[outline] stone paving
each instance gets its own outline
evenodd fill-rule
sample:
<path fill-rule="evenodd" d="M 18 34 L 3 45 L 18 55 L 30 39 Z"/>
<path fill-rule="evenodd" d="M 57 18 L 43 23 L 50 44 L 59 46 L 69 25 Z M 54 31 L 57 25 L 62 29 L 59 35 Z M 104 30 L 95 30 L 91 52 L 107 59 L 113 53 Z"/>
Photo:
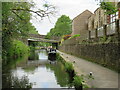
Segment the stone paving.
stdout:
<path fill-rule="evenodd" d="M 93 88 L 118 88 L 118 73 L 107 68 L 103 67 L 99 65 L 83 59 L 76 57 L 72 55 L 68 54 L 58 51 L 62 57 L 64 59 L 68 62 L 72 62 L 74 66 L 75 70 L 79 76 L 80 75 L 82 74 L 86 76 L 86 77 L 85 79 L 88 85 Z M 92 72 L 92 75 L 94 79 L 87 79 L 87 75 L 88 77 L 90 72 Z"/>

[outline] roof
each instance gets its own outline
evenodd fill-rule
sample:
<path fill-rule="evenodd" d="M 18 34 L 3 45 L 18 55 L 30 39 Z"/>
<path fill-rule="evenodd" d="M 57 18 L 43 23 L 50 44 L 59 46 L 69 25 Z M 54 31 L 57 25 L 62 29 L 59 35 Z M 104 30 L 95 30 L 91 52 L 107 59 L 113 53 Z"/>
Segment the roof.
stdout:
<path fill-rule="evenodd" d="M 99 9 L 101 8 L 99 6 L 94 12 L 94 13 Z"/>
<path fill-rule="evenodd" d="M 93 14 L 91 11 L 87 10 L 84 11 L 74 18 L 73 20 L 79 16 L 80 16 L 85 13 L 88 12 L 91 14 Z"/>

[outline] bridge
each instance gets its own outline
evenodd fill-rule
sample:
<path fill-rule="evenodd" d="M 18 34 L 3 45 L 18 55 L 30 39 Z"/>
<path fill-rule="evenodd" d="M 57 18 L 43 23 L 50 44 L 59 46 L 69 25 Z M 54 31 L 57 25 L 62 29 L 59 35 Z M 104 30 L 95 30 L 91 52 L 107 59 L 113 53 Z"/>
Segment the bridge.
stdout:
<path fill-rule="evenodd" d="M 59 42 L 60 44 L 60 40 L 55 40 L 45 39 L 45 35 L 35 34 L 30 34 L 28 40 L 27 38 L 28 44 L 28 46 L 30 42 L 43 42 L 52 43 L 52 45 L 56 46 L 57 49 L 58 47 Z"/>
<path fill-rule="evenodd" d="M 61 41 L 53 40 L 46 39 L 40 38 L 30 38 L 26 40 L 28 40 L 29 41 L 38 42 L 42 42 L 55 43 L 59 43 Z"/>
<path fill-rule="evenodd" d="M 33 41 L 38 42 L 42 42 L 55 43 L 60 43 L 60 40 L 55 40 L 45 39 L 45 35 L 34 34 L 30 34 L 28 39 L 26 40 L 31 41 L 35 42 Z"/>

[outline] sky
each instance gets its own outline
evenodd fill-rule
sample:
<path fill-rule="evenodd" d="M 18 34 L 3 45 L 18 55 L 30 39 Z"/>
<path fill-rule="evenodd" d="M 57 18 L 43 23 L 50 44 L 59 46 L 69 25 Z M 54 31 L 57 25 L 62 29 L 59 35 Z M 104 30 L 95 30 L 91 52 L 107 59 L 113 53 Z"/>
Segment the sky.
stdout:
<path fill-rule="evenodd" d="M 46 2 L 49 4 L 51 4 L 55 6 L 56 6 L 57 11 L 58 11 L 56 15 L 50 18 L 50 20 L 47 18 L 42 19 L 44 20 L 40 20 L 39 16 L 35 16 L 37 17 L 37 19 L 33 17 L 31 20 L 32 23 L 35 27 L 39 33 L 40 34 L 45 35 L 49 32 L 51 28 L 54 28 L 54 26 L 58 18 L 62 15 L 66 15 L 70 17 L 70 19 L 73 19 L 74 18 L 81 13 L 87 9 L 93 13 L 94 13 L 94 12 L 99 6 L 96 4 L 99 3 L 95 0 L 34 0 L 32 1 L 36 4 L 36 8 L 42 8 L 41 6 Z"/>

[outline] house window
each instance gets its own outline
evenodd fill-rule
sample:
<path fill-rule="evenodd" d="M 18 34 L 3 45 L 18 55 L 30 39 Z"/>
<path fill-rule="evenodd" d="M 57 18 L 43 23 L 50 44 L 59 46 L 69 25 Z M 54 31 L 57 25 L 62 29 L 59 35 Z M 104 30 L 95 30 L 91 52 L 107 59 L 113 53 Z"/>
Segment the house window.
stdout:
<path fill-rule="evenodd" d="M 114 14 L 110 15 L 110 23 L 114 23 L 117 18 L 118 20 L 118 12 L 117 12 Z"/>

